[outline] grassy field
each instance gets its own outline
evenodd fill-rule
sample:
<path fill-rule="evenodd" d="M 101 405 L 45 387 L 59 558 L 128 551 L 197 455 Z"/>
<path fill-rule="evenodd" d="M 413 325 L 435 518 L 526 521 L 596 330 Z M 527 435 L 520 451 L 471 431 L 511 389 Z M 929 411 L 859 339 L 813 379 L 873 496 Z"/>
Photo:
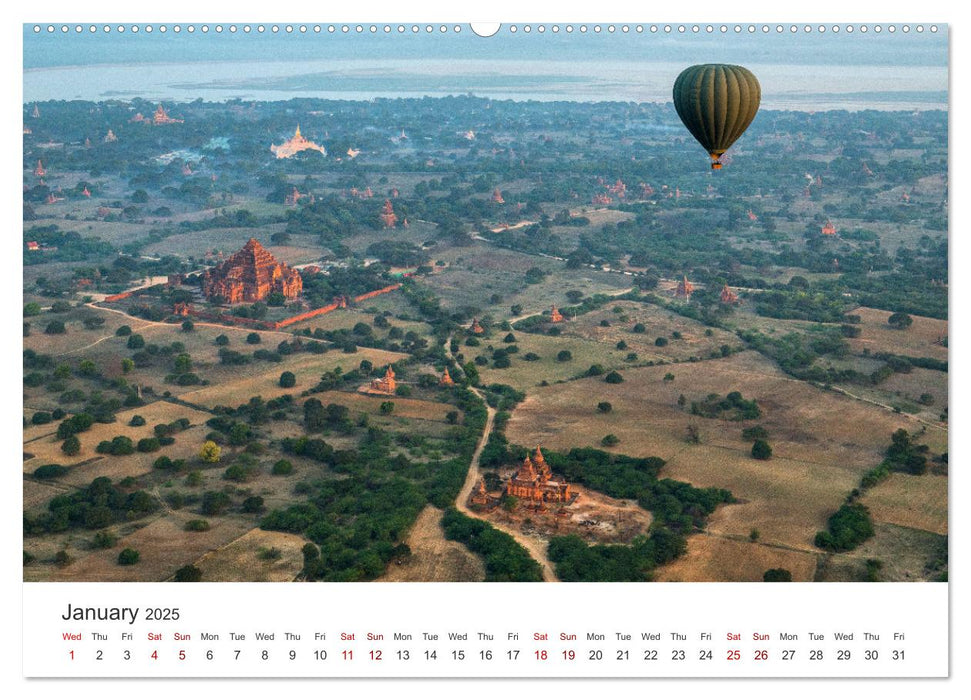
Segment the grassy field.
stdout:
<path fill-rule="evenodd" d="M 855 581 L 866 580 L 867 560 L 877 560 L 881 565 L 877 573 L 877 580 L 905 582 L 922 581 L 934 576 L 934 572 L 928 570 L 928 564 L 946 557 L 946 537 L 921 530 L 900 527 L 892 524 L 876 523 L 874 536 L 852 552 L 824 557 L 816 576 L 817 581 Z"/>
<path fill-rule="evenodd" d="M 440 524 L 442 511 L 429 504 L 421 512 L 411 529 L 405 542 L 411 551 L 411 555 L 399 562 L 392 561 L 384 575 L 376 580 L 385 582 L 398 581 L 420 582 L 449 581 L 484 581 L 486 568 L 480 558 L 466 549 L 462 544 L 446 539 Z"/>
<path fill-rule="evenodd" d="M 915 357 L 928 357 L 944 361 L 948 360 L 948 348 L 937 343 L 938 339 L 948 337 L 948 324 L 946 320 L 935 319 L 912 315 L 913 324 L 905 330 L 897 330 L 886 324 L 891 312 L 864 307 L 860 307 L 849 312 L 861 316 L 861 337 L 848 340 L 853 352 L 861 352 L 866 349 L 873 353 L 886 352 Z"/>
<path fill-rule="evenodd" d="M 763 542 L 811 550 L 813 537 L 851 489 L 857 486 L 863 473 L 878 464 L 896 428 L 918 429 L 914 419 L 790 379 L 757 353 L 747 352 L 723 359 L 625 371 L 623 384 L 609 385 L 596 377 L 536 389 L 514 412 L 506 432 L 512 443 L 528 445 L 539 444 L 562 451 L 577 446 L 598 446 L 603 435 L 614 434 L 621 440 L 615 451 L 635 456 L 660 456 L 668 462 L 660 474 L 699 486 L 728 488 L 740 502 L 720 507 L 708 522 L 711 533 L 747 537 L 754 528 Z M 723 396 L 733 390 L 740 390 L 747 399 L 756 399 L 763 413 L 760 419 L 741 422 L 694 417 L 679 407 L 676 399 L 683 393 L 689 403 L 714 392 Z M 741 439 L 742 428 L 757 424 L 767 428 L 774 455 L 770 461 L 753 460 L 750 455 L 751 442 Z M 920 438 L 936 453 L 946 449 L 946 430 L 931 428 Z M 701 444 L 689 444 L 686 438 L 689 423 L 698 426 Z M 609 401 L 614 409 L 606 415 L 595 410 L 598 401 Z M 670 370 L 676 377 L 667 383 L 662 377 Z"/>
<path fill-rule="evenodd" d="M 773 568 L 782 568 L 791 572 L 793 581 L 812 581 L 816 572 L 817 558 L 814 554 L 767 546 L 757 543 L 706 534 L 697 534 L 688 538 L 687 553 L 673 562 L 658 568 L 655 572 L 655 580 L 674 582 L 720 581 L 743 582 L 762 582 L 764 571 Z"/>
<path fill-rule="evenodd" d="M 232 542 L 197 559 L 193 564 L 201 570 L 203 581 L 223 581 L 284 582 L 294 580 L 303 568 L 303 559 L 301 549 L 306 542 L 302 537 L 287 533 L 266 531 L 255 528 Z"/>
<path fill-rule="evenodd" d="M 901 473 L 895 473 L 881 483 L 868 490 L 861 500 L 870 510 L 874 520 L 904 527 L 946 535 L 948 531 L 948 481 L 946 477 L 930 473 L 918 476 Z"/>
<path fill-rule="evenodd" d="M 66 566 L 60 567 L 38 563 L 25 568 L 25 580 L 86 581 L 161 581 L 170 578 L 177 569 L 196 560 L 207 552 L 215 550 L 237 539 L 252 528 L 252 519 L 232 517 L 211 520 L 211 529 L 204 532 L 185 532 L 185 522 L 198 516 L 185 510 L 159 517 L 119 539 L 116 545 L 109 549 L 85 549 L 81 541 L 66 549 L 75 560 Z M 122 566 L 117 563 L 118 553 L 124 548 L 132 548 L 140 553 L 140 561 L 132 566 Z M 29 545 L 42 561 L 45 557 L 45 549 L 33 537 Z M 51 546 L 58 548 L 61 543 L 57 537 L 52 537 Z M 81 538 L 89 533 L 79 534 L 72 537 Z"/>

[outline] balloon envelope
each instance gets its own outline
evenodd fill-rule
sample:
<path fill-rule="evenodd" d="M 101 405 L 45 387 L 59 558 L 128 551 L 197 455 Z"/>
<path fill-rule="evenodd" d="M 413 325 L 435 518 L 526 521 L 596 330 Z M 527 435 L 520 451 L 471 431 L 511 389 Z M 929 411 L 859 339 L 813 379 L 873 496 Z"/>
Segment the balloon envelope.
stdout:
<path fill-rule="evenodd" d="M 752 122 L 760 106 L 761 90 L 758 80 L 749 70 L 741 66 L 724 64 L 704 64 L 688 67 L 676 79 L 673 90 L 673 100 L 677 113 L 689 131 L 708 152 L 712 160 L 712 169 L 720 169 L 719 158 L 744 132 Z"/>

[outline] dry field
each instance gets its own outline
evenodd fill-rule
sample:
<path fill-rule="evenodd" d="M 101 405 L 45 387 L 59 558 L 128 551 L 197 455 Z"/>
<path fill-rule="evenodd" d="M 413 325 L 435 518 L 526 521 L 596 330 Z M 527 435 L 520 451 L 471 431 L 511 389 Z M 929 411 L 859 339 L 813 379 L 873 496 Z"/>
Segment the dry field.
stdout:
<path fill-rule="evenodd" d="M 480 558 L 470 552 L 460 543 L 446 539 L 440 524 L 442 511 L 428 504 L 421 512 L 413 525 L 405 542 L 411 550 L 411 557 L 400 563 L 390 562 L 386 571 L 377 581 L 439 582 L 446 581 L 482 581 L 485 577 L 485 568 Z"/>
<path fill-rule="evenodd" d="M 367 359 L 378 369 L 408 356 L 404 354 L 368 348 L 360 348 L 354 353 L 329 352 L 321 355 L 302 353 L 289 356 L 279 363 L 251 363 L 243 369 L 224 366 L 200 368 L 199 374 L 213 383 L 209 386 L 197 389 L 190 387 L 188 391 L 180 394 L 180 398 L 191 403 L 211 407 L 218 405 L 235 406 L 245 403 L 253 396 L 261 396 L 266 400 L 285 394 L 296 394 L 316 384 L 323 373 L 340 366 L 346 371 L 357 368 L 362 360 Z M 279 379 L 282 371 L 292 371 L 296 376 L 297 386 L 287 389 L 279 386 Z"/>
<path fill-rule="evenodd" d="M 723 359 L 661 367 L 624 370 L 625 383 L 611 386 L 596 378 L 537 388 L 514 412 L 506 432 L 512 444 L 540 444 L 562 452 L 576 446 L 598 446 L 602 437 L 611 432 L 621 439 L 614 451 L 635 456 L 659 456 L 668 461 L 660 476 L 683 480 L 700 487 L 727 487 L 740 502 L 723 506 L 710 518 L 710 532 L 747 537 L 753 528 L 759 530 L 761 542 L 811 550 L 813 537 L 851 489 L 857 486 L 863 473 L 879 463 L 893 431 L 901 427 L 914 431 L 918 424 L 913 419 L 787 378 L 770 362 L 752 351 Z M 758 402 L 764 414 L 760 420 L 739 422 L 693 417 L 677 406 L 677 397 L 684 393 L 689 403 L 712 393 L 725 395 L 735 389 Z M 758 423 L 767 428 L 774 455 L 769 462 L 750 458 L 751 443 L 741 439 L 741 429 Z M 946 449 L 946 430 L 931 428 L 920 438 L 936 453 Z M 685 438 L 689 422 L 699 426 L 702 444 L 688 444 Z M 598 401 L 610 401 L 614 409 L 607 415 L 596 411 Z M 675 381 L 663 382 L 664 373 L 675 373 Z"/>
<path fill-rule="evenodd" d="M 566 380 L 584 373 L 594 364 L 601 364 L 608 370 L 629 367 L 626 357 L 630 350 L 618 350 L 612 346 L 590 340 L 549 336 L 513 331 L 519 352 L 510 356 L 511 366 L 502 370 L 490 367 L 478 367 L 483 383 L 501 383 L 510 385 L 518 389 L 526 389 L 537 386 L 543 381 L 550 383 Z M 481 354 L 491 358 L 490 345 L 497 349 L 508 345 L 501 340 L 505 333 L 497 330 L 489 340 L 482 340 L 480 347 L 468 347 L 462 344 L 459 351 L 467 362 Z M 569 350 L 573 358 L 561 363 L 556 356 L 562 350 Z M 525 354 L 531 352 L 537 354 L 540 360 L 528 361 L 522 359 Z"/>
<path fill-rule="evenodd" d="M 896 330 L 886 324 L 891 312 L 864 307 L 860 307 L 849 312 L 860 316 L 862 335 L 858 338 L 848 340 L 853 352 L 862 352 L 865 348 L 874 353 L 886 352 L 915 357 L 928 357 L 944 361 L 948 360 L 948 348 L 937 343 L 938 339 L 948 337 L 948 321 L 912 315 L 913 324 L 905 330 Z"/>
<path fill-rule="evenodd" d="M 294 580 L 303 568 L 302 548 L 307 540 L 295 534 L 266 531 L 255 528 L 241 537 L 218 549 L 205 554 L 193 563 L 202 571 L 202 580 L 224 582 L 241 581 L 264 582 L 285 582 Z M 279 550 L 279 557 L 270 558 L 264 554 L 272 549 Z"/>
<path fill-rule="evenodd" d="M 577 317 L 575 321 L 560 324 L 564 337 L 579 337 L 599 342 L 612 349 L 622 340 L 629 346 L 623 353 L 636 352 L 641 362 L 651 360 L 686 360 L 691 356 L 705 358 L 725 344 L 733 348 L 739 346 L 739 341 L 735 335 L 719 329 L 710 329 L 713 335 L 705 336 L 706 328 L 703 324 L 654 305 L 627 301 L 619 301 L 605 305 L 602 309 Z M 639 322 L 646 327 L 645 333 L 633 333 L 631 329 Z M 660 336 L 669 339 L 665 347 L 656 347 L 655 340 Z M 672 339 L 672 332 L 681 332 L 682 339 Z M 610 327 L 601 326 L 603 320 L 610 322 Z M 628 321 L 621 321 L 619 317 L 626 317 Z M 619 308 L 621 313 L 614 312 Z"/>
<path fill-rule="evenodd" d="M 689 536 L 687 543 L 687 553 L 673 562 L 655 570 L 654 579 L 658 581 L 685 582 L 711 581 L 716 582 L 762 582 L 764 571 L 773 568 L 784 568 L 791 572 L 793 581 L 813 581 L 818 560 L 815 554 L 767 546 L 759 543 L 703 534 Z"/>
<path fill-rule="evenodd" d="M 121 537 L 113 548 L 102 550 L 83 549 L 82 537 L 86 538 L 94 533 L 80 531 L 73 536 L 76 541 L 67 550 L 74 561 L 63 568 L 45 564 L 35 564 L 24 569 L 25 580 L 80 581 L 162 581 L 171 577 L 177 569 L 196 560 L 206 553 L 220 548 L 243 535 L 253 527 L 252 520 L 235 517 L 210 518 L 211 529 L 204 532 L 185 532 L 185 521 L 200 517 L 187 510 L 168 513 Z M 132 548 L 140 553 L 140 562 L 131 566 L 122 566 L 117 563 L 118 553 L 125 548 Z M 36 538 L 31 538 L 28 544 L 31 551 L 39 554 L 38 559 L 45 558 L 47 548 Z M 52 545 L 60 550 L 60 541 Z"/>
<path fill-rule="evenodd" d="M 145 248 L 144 255 L 176 255 L 184 258 L 189 256 L 201 258 L 209 251 L 217 250 L 228 255 L 238 251 L 251 238 L 255 238 L 279 260 L 288 264 L 297 264 L 319 260 L 323 248 L 305 248 L 293 249 L 271 245 L 271 234 L 285 229 L 285 224 L 272 224 L 258 228 L 241 227 L 237 228 L 219 228 L 175 234 Z M 287 252 L 297 252 L 302 255 L 301 259 L 294 259 L 283 254 Z"/>
<path fill-rule="evenodd" d="M 68 487 L 64 487 L 57 484 L 30 479 L 23 479 L 23 509 L 25 512 L 36 508 L 46 507 L 46 504 L 54 497 L 68 492 L 72 490 Z"/>
<path fill-rule="evenodd" d="M 157 401 L 147 405 L 122 411 L 116 414 L 116 422 L 108 424 L 94 423 L 90 430 L 77 434 L 82 446 L 79 454 L 69 457 L 60 450 L 63 440 L 58 439 L 54 433 L 47 437 L 41 437 L 25 444 L 24 449 L 35 456 L 23 463 L 23 472 L 30 473 L 43 464 L 55 463 L 67 466 L 93 460 L 70 473 L 60 481 L 73 484 L 88 483 L 97 476 L 110 476 L 114 478 L 137 475 L 151 469 L 151 463 L 163 452 L 147 453 L 136 453 L 126 456 L 103 456 L 94 451 L 99 442 L 121 435 L 129 437 L 136 443 L 139 439 L 154 436 L 153 427 L 161 423 L 170 423 L 180 418 L 188 418 L 193 427 L 175 434 L 175 443 L 164 449 L 164 453 L 172 457 L 183 457 L 197 452 L 203 436 L 210 430 L 203 425 L 211 416 L 206 413 L 163 401 Z M 133 427 L 128 425 L 132 416 L 138 414 L 146 419 L 145 426 Z"/>
<path fill-rule="evenodd" d="M 868 490 L 861 500 L 870 510 L 874 520 L 900 526 L 946 535 L 948 531 L 948 478 L 930 473 L 918 476 L 901 473 L 895 473 L 883 482 Z"/>
<path fill-rule="evenodd" d="M 879 580 L 907 582 L 928 580 L 927 564 L 942 557 L 946 552 L 946 538 L 936 534 L 889 524 L 875 523 L 875 536 L 851 552 L 823 557 L 815 579 L 821 581 L 856 581 L 865 580 L 867 560 L 875 559 L 883 563 L 877 575 Z"/>

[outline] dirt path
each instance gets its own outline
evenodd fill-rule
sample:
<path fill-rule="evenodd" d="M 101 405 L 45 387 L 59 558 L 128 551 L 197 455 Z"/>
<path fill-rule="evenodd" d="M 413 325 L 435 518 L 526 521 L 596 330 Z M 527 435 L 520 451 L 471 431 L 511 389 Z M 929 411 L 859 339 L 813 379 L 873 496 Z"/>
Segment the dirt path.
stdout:
<path fill-rule="evenodd" d="M 493 428 L 496 411 L 486 403 L 487 418 L 483 433 L 474 451 L 467 476 L 456 500 L 456 509 L 467 516 L 482 520 L 495 528 L 508 534 L 527 550 L 531 557 L 540 564 L 544 581 L 558 581 L 553 567 L 546 555 L 547 541 L 538 538 L 527 536 L 515 529 L 483 518 L 477 513 L 468 508 L 467 504 L 472 490 L 481 477 L 480 466 L 480 458 Z M 481 391 L 475 387 L 469 386 L 470 390 L 485 402 L 485 398 Z M 450 355 L 451 336 L 445 341 L 446 352 Z"/>

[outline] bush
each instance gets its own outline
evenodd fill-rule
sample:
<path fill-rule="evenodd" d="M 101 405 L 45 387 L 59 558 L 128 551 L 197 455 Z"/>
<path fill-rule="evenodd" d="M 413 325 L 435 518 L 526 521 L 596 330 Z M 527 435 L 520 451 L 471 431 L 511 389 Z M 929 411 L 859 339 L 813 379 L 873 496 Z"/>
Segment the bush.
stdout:
<path fill-rule="evenodd" d="M 230 504 L 230 499 L 225 493 L 212 491 L 206 491 L 203 495 L 201 506 L 201 512 L 205 515 L 218 515 L 223 513 Z"/>
<path fill-rule="evenodd" d="M 250 496 L 243 501 L 242 506 L 242 511 L 245 513 L 261 513 L 264 509 L 264 499 L 260 496 Z"/>
<path fill-rule="evenodd" d="M 115 335 L 121 337 L 129 336 L 132 334 L 132 330 L 130 326 L 126 325 L 122 325 L 116 330 Z"/>
<path fill-rule="evenodd" d="M 81 445 L 79 440 L 74 434 L 65 439 L 61 446 L 61 451 L 65 454 L 69 456 L 77 455 L 80 451 Z"/>
<path fill-rule="evenodd" d="M 137 444 L 137 450 L 143 453 L 158 451 L 161 447 L 161 444 L 158 438 L 154 437 L 144 438 L 139 440 Z"/>
<path fill-rule="evenodd" d="M 201 532 L 208 531 L 211 526 L 208 520 L 202 519 L 191 519 L 186 522 L 183 529 L 190 532 Z"/>
<path fill-rule="evenodd" d="M 612 434 L 608 434 L 601 439 L 601 445 L 607 447 L 611 447 L 615 446 L 620 443 L 620 439 L 616 435 Z"/>
<path fill-rule="evenodd" d="M 44 333 L 47 334 L 62 334 L 66 333 L 66 328 L 63 322 L 58 320 L 54 320 L 49 322 L 45 328 Z"/>
<path fill-rule="evenodd" d="M 33 477 L 40 479 L 51 479 L 58 478 L 67 474 L 71 468 L 56 464 L 46 464 L 37 468 L 33 473 Z"/>
<path fill-rule="evenodd" d="M 612 404 L 608 402 L 604 401 L 597 404 L 597 410 L 602 413 L 610 413 L 612 410 Z"/>
<path fill-rule="evenodd" d="M 780 568 L 774 568 L 765 571 L 763 575 L 763 582 L 792 582 L 792 577 L 791 572 L 786 569 Z"/>
<path fill-rule="evenodd" d="M 108 549 L 112 547 L 117 543 L 118 537 L 113 533 L 107 530 L 103 530 L 96 533 L 93 539 L 93 546 L 98 549 Z"/>
<path fill-rule="evenodd" d="M 31 423 L 35 425 L 40 425 L 50 423 L 53 419 L 50 413 L 42 411 L 37 411 L 31 418 Z"/>
<path fill-rule="evenodd" d="M 124 566 L 130 566 L 136 564 L 140 558 L 140 554 L 138 551 L 131 548 L 125 548 L 118 554 L 118 564 Z"/>
<path fill-rule="evenodd" d="M 291 462 L 285 459 L 281 459 L 272 465 L 271 473 L 274 475 L 279 475 L 283 476 L 293 474 L 294 468 Z"/>
<path fill-rule="evenodd" d="M 742 438 L 745 440 L 766 440 L 769 436 L 767 429 L 761 425 L 757 425 L 755 426 L 749 427 L 742 430 Z"/>
<path fill-rule="evenodd" d="M 214 342 L 218 346 L 228 346 L 230 343 L 230 339 L 225 334 L 221 334 L 216 337 Z"/>
<path fill-rule="evenodd" d="M 899 330 L 903 330 L 911 326 L 913 322 L 912 317 L 905 313 L 899 312 L 891 314 L 887 322 L 892 328 Z"/>
<path fill-rule="evenodd" d="M 193 321 L 189 320 L 182 321 L 181 327 L 183 332 L 194 332 L 194 325 Z"/>
<path fill-rule="evenodd" d="M 772 454 L 771 446 L 764 440 L 759 439 L 754 442 L 751 450 L 751 454 L 754 459 L 763 460 L 767 460 L 771 458 Z"/>
<path fill-rule="evenodd" d="M 828 519 L 828 530 L 817 532 L 814 542 L 817 547 L 831 551 L 840 552 L 852 550 L 874 534 L 873 524 L 867 508 L 859 503 L 841 505 L 839 510 Z"/>
<path fill-rule="evenodd" d="M 201 570 L 193 565 L 189 564 L 182 567 L 176 571 L 173 580 L 177 582 L 199 582 L 202 578 L 202 574 Z"/>
<path fill-rule="evenodd" d="M 282 388 L 291 388 L 295 386 L 296 382 L 296 378 L 293 372 L 288 371 L 284 371 L 281 375 L 279 379 L 279 386 Z"/>
<path fill-rule="evenodd" d="M 252 332 L 247 335 L 246 339 L 246 343 L 255 345 L 261 343 L 261 337 L 257 332 Z"/>
<path fill-rule="evenodd" d="M 624 380 L 622 376 L 618 371 L 612 371 L 605 376 L 604 381 L 611 384 L 618 384 L 623 382 Z"/>
<path fill-rule="evenodd" d="M 132 334 L 128 336 L 127 347 L 130 349 L 141 349 L 145 347 L 145 341 L 143 337 L 139 334 Z"/>
<path fill-rule="evenodd" d="M 133 415 L 129 422 L 129 426 L 136 427 L 140 427 L 146 425 L 146 421 L 144 417 L 137 415 Z"/>
<path fill-rule="evenodd" d="M 658 337 L 655 341 L 655 345 L 658 347 L 662 347 L 667 346 L 668 342 L 667 338 L 663 337 Z"/>
<path fill-rule="evenodd" d="M 572 353 L 568 350 L 560 350 L 557 355 L 557 361 L 562 362 L 566 362 L 572 360 Z"/>

